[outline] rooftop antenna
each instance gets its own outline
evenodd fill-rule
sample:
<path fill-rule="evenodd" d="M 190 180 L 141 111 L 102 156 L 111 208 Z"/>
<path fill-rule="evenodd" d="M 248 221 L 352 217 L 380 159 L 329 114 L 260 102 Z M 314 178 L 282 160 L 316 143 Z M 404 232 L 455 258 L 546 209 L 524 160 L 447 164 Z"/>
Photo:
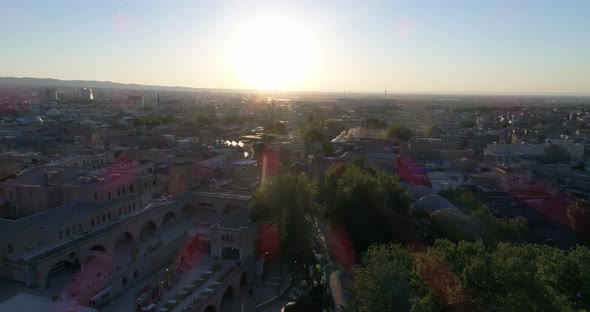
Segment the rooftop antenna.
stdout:
<path fill-rule="evenodd" d="M 385 90 L 384 93 L 384 99 L 387 99 L 387 90 Z"/>

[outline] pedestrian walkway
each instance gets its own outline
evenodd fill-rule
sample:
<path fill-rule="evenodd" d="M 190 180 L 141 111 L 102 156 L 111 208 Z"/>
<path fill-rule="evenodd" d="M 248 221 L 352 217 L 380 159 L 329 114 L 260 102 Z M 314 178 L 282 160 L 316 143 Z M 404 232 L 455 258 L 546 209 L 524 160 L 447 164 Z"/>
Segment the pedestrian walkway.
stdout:
<path fill-rule="evenodd" d="M 175 294 L 188 284 L 192 279 L 182 277 L 192 277 L 199 276 L 204 271 L 209 269 L 213 263 L 215 261 L 209 257 L 199 253 L 195 253 L 188 259 L 194 264 L 182 274 L 181 279 L 174 285 L 170 288 L 165 290 L 161 299 L 160 302 L 164 302 L 173 298 Z M 106 312 L 129 311 L 130 308 L 134 310 L 137 302 L 137 294 L 147 285 L 154 284 L 155 274 L 143 280 L 124 292 L 115 299 L 113 303 L 100 310 Z"/>
<path fill-rule="evenodd" d="M 330 275 L 330 290 L 334 303 L 335 308 L 336 306 L 336 311 L 343 311 L 343 308 L 346 308 L 347 304 L 345 294 L 343 290 L 340 274 L 337 272 L 332 272 Z"/>
<path fill-rule="evenodd" d="M 256 279 L 240 289 L 238 297 L 225 300 L 221 308 L 221 312 L 248 311 L 280 311 L 280 309 L 268 310 L 270 306 L 276 307 L 276 302 L 272 299 L 278 299 L 278 296 L 288 285 L 287 279 L 282 275 L 282 271 L 278 265 L 265 268 L 264 282 L 261 275 L 256 278 Z M 270 303 L 259 308 L 256 308 L 265 303 Z M 253 294 L 249 294 L 251 290 Z"/>

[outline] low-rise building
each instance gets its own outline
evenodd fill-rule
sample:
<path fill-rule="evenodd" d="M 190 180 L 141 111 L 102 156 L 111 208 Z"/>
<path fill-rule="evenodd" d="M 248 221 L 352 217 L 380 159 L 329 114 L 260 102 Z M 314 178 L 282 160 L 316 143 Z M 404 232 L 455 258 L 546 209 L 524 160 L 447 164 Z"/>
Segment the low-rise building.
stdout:
<path fill-rule="evenodd" d="M 584 155 L 584 147 L 582 144 L 576 143 L 572 140 L 562 139 L 547 139 L 544 144 L 530 144 L 526 143 L 516 144 L 488 144 L 484 151 L 484 155 L 490 160 L 503 163 L 510 163 L 514 162 L 522 157 L 542 157 L 545 153 L 545 148 L 551 144 L 557 145 L 563 147 L 569 154 L 572 159 L 579 160 L 583 159 Z"/>

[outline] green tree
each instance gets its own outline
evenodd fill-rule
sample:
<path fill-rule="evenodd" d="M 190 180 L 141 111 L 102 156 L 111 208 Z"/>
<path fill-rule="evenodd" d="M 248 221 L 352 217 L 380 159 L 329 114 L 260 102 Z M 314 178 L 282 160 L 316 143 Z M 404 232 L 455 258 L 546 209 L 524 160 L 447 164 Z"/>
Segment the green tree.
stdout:
<path fill-rule="evenodd" d="M 571 281 L 576 284 L 576 290 L 569 294 L 575 295 L 574 303 L 576 307 L 580 309 L 590 307 L 590 249 L 586 246 L 577 246 L 568 256 L 572 258 L 576 266 L 576 270 L 575 273 L 568 275 L 577 277 L 578 279 Z"/>
<path fill-rule="evenodd" d="M 288 268 L 293 280 L 297 283 L 302 283 L 309 286 L 315 283 L 309 273 L 310 268 L 316 265 L 316 251 L 313 246 L 319 246 L 317 231 L 315 227 L 315 221 L 319 213 L 319 208 L 315 200 L 317 193 L 317 183 L 307 176 L 303 174 L 281 173 L 281 174 L 268 178 L 255 192 L 250 203 L 250 208 L 253 219 L 262 222 L 270 222 L 276 224 L 280 238 L 281 254 L 282 261 Z"/>
<path fill-rule="evenodd" d="M 466 215 L 457 213 L 450 211 L 439 211 L 432 213 L 425 211 L 412 211 L 413 222 L 419 226 L 415 229 L 421 232 L 422 238 L 430 242 L 439 239 L 447 239 L 454 242 L 465 241 L 473 242 L 480 240 L 488 246 L 494 246 L 501 242 L 522 243 L 526 241 L 527 227 L 526 219 L 520 217 L 509 219 L 504 219 L 493 216 L 483 210 L 477 210 L 470 214 Z"/>
<path fill-rule="evenodd" d="M 323 199 L 327 209 L 327 216 L 332 224 L 343 227 L 347 231 L 355 251 L 359 254 L 375 243 L 385 243 L 405 235 L 409 230 L 409 196 L 406 190 L 400 185 L 397 177 L 390 176 L 377 172 L 371 168 L 360 165 L 351 164 L 343 168 L 338 166 L 331 169 L 325 179 L 324 184 Z M 361 163 L 361 160 L 355 160 L 355 163 Z"/>
<path fill-rule="evenodd" d="M 311 154 L 315 149 L 318 143 L 321 148 L 321 152 L 325 155 L 331 155 L 333 152 L 333 148 L 331 144 L 319 126 L 315 125 L 305 128 L 303 131 L 303 138 L 304 148 L 307 155 Z"/>
<path fill-rule="evenodd" d="M 468 191 L 463 188 L 458 187 L 440 191 L 439 195 L 448 199 L 451 203 L 462 211 L 468 214 L 478 210 L 482 210 L 486 211 L 488 209 L 483 204 L 483 203 L 476 199 L 471 192 Z"/>
<path fill-rule="evenodd" d="M 222 123 L 227 125 L 228 124 L 232 124 L 237 122 L 239 118 L 237 115 L 228 115 L 230 116 L 226 116 L 222 119 Z"/>
<path fill-rule="evenodd" d="M 499 218 L 490 214 L 486 206 L 481 202 L 470 192 L 462 188 L 453 188 L 439 192 L 440 195 L 446 198 L 456 207 L 464 213 L 462 214 L 450 211 L 439 211 L 432 213 L 425 211 L 413 211 L 412 215 L 415 224 L 420 225 L 417 229 L 422 231 L 422 237 L 431 242 L 437 239 L 447 239 L 454 242 L 482 240 L 486 245 L 493 246 L 500 242 L 506 242 L 521 243 L 526 241 L 527 231 L 527 223 L 526 219 L 519 217 L 508 219 Z"/>
<path fill-rule="evenodd" d="M 391 126 L 387 129 L 386 134 L 388 138 L 396 138 L 402 141 L 407 142 L 410 138 L 414 136 L 414 131 L 406 126 L 400 124 L 396 124 Z"/>
<path fill-rule="evenodd" d="M 170 123 L 174 121 L 173 117 L 169 115 L 148 115 L 150 116 L 137 117 L 133 120 L 134 126 L 138 126 L 153 127 L 161 125 L 165 125 Z"/>
<path fill-rule="evenodd" d="M 281 145 L 279 148 L 279 153 L 278 151 L 279 159 L 281 165 L 286 166 L 291 164 L 290 156 L 291 152 L 290 148 L 284 145 Z"/>
<path fill-rule="evenodd" d="M 381 130 L 386 129 L 388 124 L 384 121 L 378 119 L 372 118 L 367 118 L 365 121 L 364 125 L 363 123 L 363 128 L 371 130 L 371 129 L 376 130 Z"/>
<path fill-rule="evenodd" d="M 440 138 L 442 131 L 437 125 L 432 125 L 426 129 L 425 134 L 428 137 L 436 138 Z"/>
<path fill-rule="evenodd" d="M 528 244 L 524 245 L 513 245 L 502 243 L 495 248 L 486 247 L 481 241 L 472 243 L 462 242 L 455 244 L 446 240 L 436 241 L 432 250 L 447 264 L 449 269 L 457 279 L 464 290 L 467 297 L 476 310 L 483 311 L 569 311 L 583 307 L 588 293 L 583 289 L 589 285 L 578 278 L 583 276 L 583 271 L 588 268 L 588 264 L 578 265 L 577 257 L 584 259 L 588 256 L 587 249 L 579 248 L 570 253 L 565 252 L 552 247 Z"/>
<path fill-rule="evenodd" d="M 413 273 L 411 256 L 400 244 L 389 244 L 387 245 L 377 245 L 370 247 L 362 257 L 362 266 L 358 269 L 354 271 L 354 275 L 349 288 L 351 295 L 350 310 L 355 311 L 411 311 L 411 303 L 417 292 L 416 288 L 413 284 L 415 277 Z"/>
<path fill-rule="evenodd" d="M 436 308 L 432 310 L 469 311 L 473 310 L 467 296 L 467 292 L 449 265 L 444 260 L 434 249 L 429 248 L 423 251 L 418 251 L 413 254 L 414 268 L 422 283 L 424 284 L 422 293 L 425 294 L 418 300 L 421 302 L 428 298 L 429 305 L 445 307 L 445 309 Z M 415 309 L 415 311 L 424 311 Z"/>
<path fill-rule="evenodd" d="M 203 113 L 199 112 L 194 114 L 192 120 L 189 124 L 199 126 L 206 126 L 214 124 L 217 122 L 217 117 L 212 113 Z"/>
<path fill-rule="evenodd" d="M 476 126 L 477 124 L 475 120 L 474 120 L 468 119 L 470 120 L 465 120 L 461 121 L 461 126 L 464 128 L 472 128 Z"/>
<path fill-rule="evenodd" d="M 287 135 L 287 129 L 285 123 L 278 121 L 268 123 L 264 126 L 264 130 L 265 134 Z"/>
<path fill-rule="evenodd" d="M 268 144 L 275 140 L 277 138 L 276 134 L 272 133 L 264 133 L 261 135 L 261 139 L 264 143 Z"/>
<path fill-rule="evenodd" d="M 569 252 L 548 246 L 530 244 L 516 245 L 501 243 L 494 247 L 487 246 L 482 241 L 454 243 L 448 240 L 437 240 L 432 247 L 419 250 L 405 249 L 399 245 L 374 245 L 364 255 L 360 268 L 355 271 L 350 287 L 352 298 L 351 311 L 395 311 L 399 310 L 428 311 L 584 311 L 590 306 L 590 249 L 585 246 L 579 246 Z"/>
<path fill-rule="evenodd" d="M 323 122 L 323 126 L 330 132 L 338 134 L 345 130 L 346 128 L 343 122 L 334 120 L 327 120 Z"/>

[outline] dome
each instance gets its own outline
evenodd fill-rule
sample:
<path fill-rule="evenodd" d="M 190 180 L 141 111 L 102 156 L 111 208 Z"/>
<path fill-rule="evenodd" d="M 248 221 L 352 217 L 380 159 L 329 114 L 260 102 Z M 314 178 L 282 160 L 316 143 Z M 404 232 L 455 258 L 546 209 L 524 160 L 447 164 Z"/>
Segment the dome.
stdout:
<path fill-rule="evenodd" d="M 421 209 L 430 211 L 435 212 L 444 209 L 456 209 L 448 200 L 443 197 L 439 195 L 428 195 L 421 198 L 413 204 L 414 209 Z"/>
<path fill-rule="evenodd" d="M 43 123 L 43 121 L 39 116 L 29 115 L 30 116 L 26 116 L 19 118 L 17 118 L 17 122 L 22 125 L 41 124 Z"/>
<path fill-rule="evenodd" d="M 411 196 L 411 200 L 412 202 L 416 202 L 417 201 L 423 197 L 436 194 L 436 192 L 432 189 L 426 186 L 420 185 L 412 187 L 409 190 Z"/>
<path fill-rule="evenodd" d="M 52 117 L 56 117 L 60 115 L 61 115 L 61 113 L 58 109 L 54 108 L 52 108 L 46 111 L 46 116 Z"/>
<path fill-rule="evenodd" d="M 454 206 L 450 208 L 446 208 L 438 210 L 433 213 L 437 214 L 454 214 L 463 215 L 463 212 Z"/>
<path fill-rule="evenodd" d="M 400 182 L 400 185 L 405 189 L 409 191 L 410 191 L 412 187 L 409 183 L 405 182 Z"/>

